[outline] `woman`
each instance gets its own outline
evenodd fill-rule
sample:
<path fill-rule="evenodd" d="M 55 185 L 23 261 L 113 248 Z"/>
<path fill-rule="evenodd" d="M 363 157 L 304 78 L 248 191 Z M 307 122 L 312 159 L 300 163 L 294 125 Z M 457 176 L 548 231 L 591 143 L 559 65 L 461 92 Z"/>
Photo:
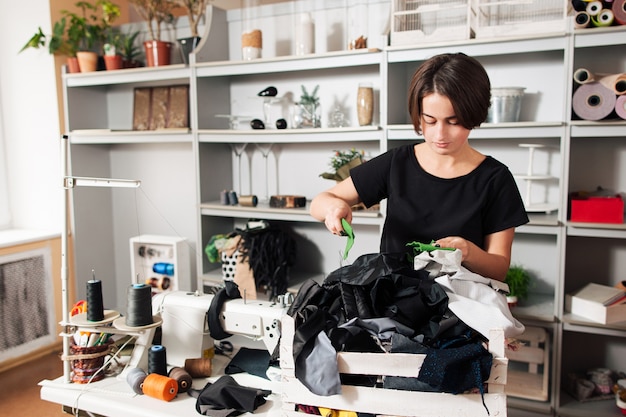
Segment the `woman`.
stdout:
<path fill-rule="evenodd" d="M 311 206 L 311 215 L 324 223 L 333 234 L 343 234 L 341 219 L 352 221 L 351 206 L 361 202 L 369 207 L 387 198 L 387 213 L 380 248 L 380 252 L 405 252 L 411 250 L 406 245 L 411 242 L 429 243 L 433 241 L 440 246 L 458 249 L 462 252 L 462 262 L 466 268 L 480 275 L 503 281 L 510 264 L 511 250 L 515 227 L 529 222 L 523 203 L 514 179 L 507 167 L 493 158 L 482 154 L 470 146 L 468 139 L 471 130 L 485 121 L 490 103 L 490 82 L 486 71 L 478 61 L 461 53 L 438 55 L 428 60 L 419 67 L 412 79 L 409 91 L 408 109 L 415 131 L 424 136 L 424 142 L 399 146 L 351 170 L 351 176 L 313 199 Z"/>

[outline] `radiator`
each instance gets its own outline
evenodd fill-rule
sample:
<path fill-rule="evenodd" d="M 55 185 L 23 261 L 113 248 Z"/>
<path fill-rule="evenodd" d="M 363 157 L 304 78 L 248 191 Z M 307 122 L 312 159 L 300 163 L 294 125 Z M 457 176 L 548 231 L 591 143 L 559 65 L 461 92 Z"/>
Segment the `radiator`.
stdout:
<path fill-rule="evenodd" d="M 50 345 L 56 340 L 55 329 L 54 299 L 52 291 L 51 256 L 49 247 L 0 256 L 0 362 L 9 359 L 27 354 L 41 347 Z"/>

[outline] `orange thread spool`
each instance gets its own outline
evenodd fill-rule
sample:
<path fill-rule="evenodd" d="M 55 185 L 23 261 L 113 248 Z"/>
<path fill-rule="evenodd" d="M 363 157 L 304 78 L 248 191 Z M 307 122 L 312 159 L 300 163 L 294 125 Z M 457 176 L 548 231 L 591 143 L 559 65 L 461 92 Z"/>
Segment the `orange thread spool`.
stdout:
<path fill-rule="evenodd" d="M 174 398 L 175 398 L 178 392 L 178 382 L 172 378 L 151 372 L 151 374 L 147 375 L 143 383 L 143 393 L 148 396 L 169 402 Z"/>
<path fill-rule="evenodd" d="M 196 358 L 192 359 L 186 359 L 185 362 L 184 369 L 194 378 L 207 377 L 211 376 L 212 370 L 212 364 L 210 358 Z"/>

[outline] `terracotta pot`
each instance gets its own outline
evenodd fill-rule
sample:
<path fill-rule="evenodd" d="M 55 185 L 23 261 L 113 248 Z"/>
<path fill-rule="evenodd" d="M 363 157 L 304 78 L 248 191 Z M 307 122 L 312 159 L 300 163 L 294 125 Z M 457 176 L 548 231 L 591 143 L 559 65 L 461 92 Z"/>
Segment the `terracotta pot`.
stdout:
<path fill-rule="evenodd" d="M 68 57 L 67 60 L 67 67 L 68 73 L 80 73 L 80 68 L 77 57 L 73 56 L 75 57 Z"/>
<path fill-rule="evenodd" d="M 145 41 L 143 44 L 145 49 L 146 61 L 146 66 L 151 67 L 169 65 L 171 61 L 171 51 L 172 43 L 163 41 L 152 40 L 150 41 Z"/>
<path fill-rule="evenodd" d="M 114 55 L 110 56 L 105 54 L 104 58 L 106 69 L 107 70 L 112 70 L 121 69 L 122 67 L 122 57 L 119 55 Z"/>
<path fill-rule="evenodd" d="M 77 57 L 79 64 L 80 68 L 80 72 L 92 72 L 97 70 L 98 60 L 98 54 L 94 52 L 86 51 L 77 51 Z"/>

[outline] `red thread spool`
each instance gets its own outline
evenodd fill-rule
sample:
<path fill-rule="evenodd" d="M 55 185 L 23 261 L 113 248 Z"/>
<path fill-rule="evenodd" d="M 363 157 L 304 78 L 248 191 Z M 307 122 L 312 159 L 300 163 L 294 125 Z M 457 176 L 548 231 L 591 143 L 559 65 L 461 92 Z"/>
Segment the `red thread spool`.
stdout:
<path fill-rule="evenodd" d="M 151 374 L 147 375 L 142 385 L 143 393 L 148 396 L 169 402 L 170 401 L 175 398 L 178 392 L 178 382 L 172 378 L 151 372 Z"/>

